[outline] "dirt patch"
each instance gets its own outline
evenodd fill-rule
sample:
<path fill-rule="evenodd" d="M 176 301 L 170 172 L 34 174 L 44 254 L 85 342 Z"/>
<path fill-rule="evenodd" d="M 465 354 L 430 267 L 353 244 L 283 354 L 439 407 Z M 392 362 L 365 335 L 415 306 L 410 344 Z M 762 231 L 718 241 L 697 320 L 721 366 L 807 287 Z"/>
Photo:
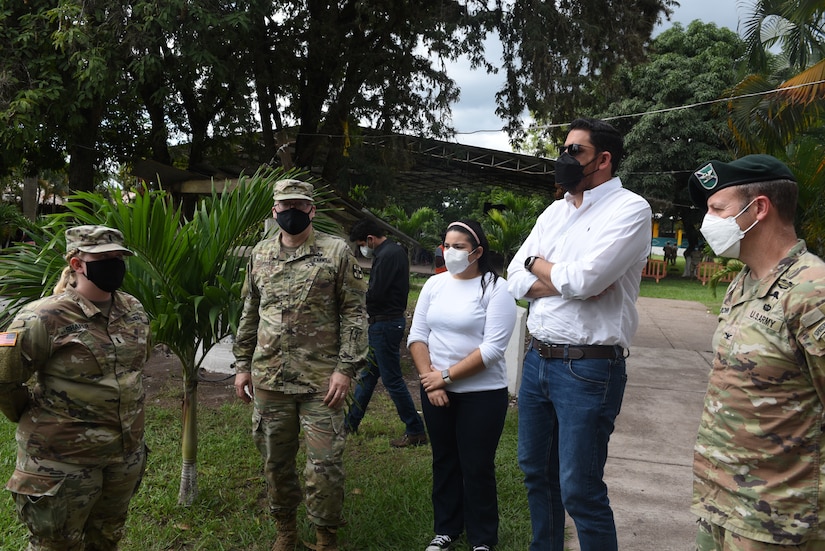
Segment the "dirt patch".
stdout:
<path fill-rule="evenodd" d="M 144 386 L 146 393 L 147 404 L 153 404 L 167 408 L 181 407 L 183 395 L 183 382 L 181 364 L 177 357 L 164 351 L 161 347 L 157 347 L 144 367 Z M 234 376 L 211 372 L 201 371 L 198 386 L 198 404 L 205 407 L 216 408 L 225 403 L 236 400 L 234 385 Z M 406 347 L 402 345 L 401 352 L 402 368 L 406 382 L 416 406 L 420 409 L 420 399 L 418 378 Z M 386 392 L 380 380 L 374 392 Z"/>
<path fill-rule="evenodd" d="M 144 387 L 146 394 L 147 404 L 152 404 L 167 408 L 181 407 L 183 394 L 183 380 L 181 364 L 176 356 L 166 353 L 162 348 L 157 347 L 144 367 Z M 234 389 L 234 375 L 229 375 L 207 372 L 200 373 L 200 380 L 198 386 L 198 401 L 199 405 L 211 408 L 216 408 L 225 403 L 236 400 Z"/>

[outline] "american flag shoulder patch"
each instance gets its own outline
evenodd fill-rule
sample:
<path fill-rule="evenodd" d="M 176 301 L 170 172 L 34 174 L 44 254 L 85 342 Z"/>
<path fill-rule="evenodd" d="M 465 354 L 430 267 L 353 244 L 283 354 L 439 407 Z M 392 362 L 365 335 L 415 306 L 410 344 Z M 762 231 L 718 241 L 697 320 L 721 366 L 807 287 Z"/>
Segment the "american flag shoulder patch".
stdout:
<path fill-rule="evenodd" d="M 0 332 L 0 347 L 6 346 L 11 347 L 15 346 L 17 341 L 18 333 L 16 332 Z"/>

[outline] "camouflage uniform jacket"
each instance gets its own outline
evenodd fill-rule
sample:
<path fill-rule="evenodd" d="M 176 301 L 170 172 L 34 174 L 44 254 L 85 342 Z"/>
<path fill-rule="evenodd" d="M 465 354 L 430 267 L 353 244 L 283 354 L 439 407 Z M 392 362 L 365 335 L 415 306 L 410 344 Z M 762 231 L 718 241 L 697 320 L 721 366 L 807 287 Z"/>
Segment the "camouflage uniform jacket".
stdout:
<path fill-rule="evenodd" d="M 825 262 L 807 251 L 804 241 L 800 241 L 767 277 L 745 286 L 750 270 L 746 267 L 731 284 L 725 296 L 713 342 L 715 353 L 695 448 L 693 512 L 707 520 L 743 537 L 772 544 L 793 545 L 809 540 L 825 540 L 825 433 Z"/>
<path fill-rule="evenodd" d="M 281 249 L 280 233 L 257 244 L 252 250 L 246 278 L 244 306 L 233 350 L 237 372 L 252 372 L 253 387 L 293 394 L 312 393 L 326 390 L 332 372 L 337 371 L 352 377 L 365 360 L 367 351 L 365 295 L 366 287 L 360 267 L 343 239 L 312 230 L 306 241 L 292 255 Z"/>
<path fill-rule="evenodd" d="M 23 307 L 6 331 L 17 331 L 24 367 L 31 386 L 31 399 L 19 422 L 16 437 L 19 448 L 32 456 L 74 464 L 93 464 L 120 460 L 143 445 L 144 411 L 143 367 L 150 351 L 150 335 L 149 320 L 140 303 L 130 295 L 115 291 L 108 320 L 94 304 L 69 288 L 63 293 L 38 300 Z"/>

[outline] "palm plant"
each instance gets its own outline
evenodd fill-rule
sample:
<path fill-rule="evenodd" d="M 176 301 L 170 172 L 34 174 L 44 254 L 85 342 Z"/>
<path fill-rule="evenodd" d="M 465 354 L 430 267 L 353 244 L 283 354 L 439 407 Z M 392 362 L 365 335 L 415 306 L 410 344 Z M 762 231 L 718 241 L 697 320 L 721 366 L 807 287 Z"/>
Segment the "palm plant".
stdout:
<path fill-rule="evenodd" d="M 720 282 L 724 281 L 730 281 L 731 277 L 736 275 L 744 268 L 744 264 L 739 259 L 723 258 L 720 259 L 723 268 L 712 275 L 709 281 L 709 286 L 714 297 L 717 297 L 717 289 Z M 706 246 L 706 251 L 710 249 Z"/>
<path fill-rule="evenodd" d="M 759 0 L 754 3 L 751 14 L 743 23 L 744 39 L 747 45 L 748 64 L 753 74 L 745 77 L 730 94 L 741 99 L 731 100 L 729 122 L 739 154 L 767 152 L 783 156 L 785 147 L 799 134 L 822 124 L 821 114 L 825 76 L 825 5 L 819 0 Z M 782 48 L 780 56 L 771 56 L 768 50 L 777 44 Z"/>
<path fill-rule="evenodd" d="M 820 221 L 823 204 L 822 191 L 825 181 L 825 163 L 823 159 L 823 125 L 822 110 L 825 105 L 825 4 L 820 0 L 758 0 L 753 5 L 752 12 L 743 25 L 750 69 L 754 73 L 742 80 L 732 92 L 737 99 L 730 102 L 728 123 L 733 133 L 735 147 L 740 155 L 752 153 L 770 153 L 787 162 L 799 180 L 800 230 L 812 249 L 821 255 L 825 250 L 825 225 Z M 774 56 L 769 55 L 769 49 L 776 45 L 781 46 L 781 54 Z"/>
<path fill-rule="evenodd" d="M 150 318 L 154 343 L 167 345 L 181 362 L 183 371 L 182 464 L 179 504 L 190 505 L 197 495 L 197 390 L 199 365 L 210 349 L 236 329 L 242 307 L 240 295 L 246 263 L 245 250 L 260 239 L 263 220 L 270 216 L 272 203 L 272 183 L 283 175 L 280 170 L 262 169 L 251 178 L 241 177 L 236 188 L 222 194 L 215 192 L 201 202 L 190 220 L 186 220 L 165 192 L 143 192 L 127 199 L 122 191 L 112 190 L 108 196 L 81 192 L 66 203 L 67 212 L 51 216 L 33 245 L 19 244 L 0 256 L 0 295 L 13 297 L 2 314 L 7 320 L 24 302 L 48 294 L 66 262 L 60 257 L 65 249 L 64 229 L 76 224 L 102 224 L 122 230 L 127 246 L 137 254 L 128 260 L 128 273 L 123 288 L 141 301 Z"/>
<path fill-rule="evenodd" d="M 789 166 L 797 177 L 799 194 L 798 202 L 799 206 L 799 231 L 804 237 L 810 250 L 820 256 L 825 255 L 825 219 L 822 215 L 825 210 L 825 197 L 822 192 L 825 187 L 825 157 L 822 152 L 822 145 L 825 141 L 825 130 L 818 129 L 796 139 L 794 143 L 789 148 Z"/>
<path fill-rule="evenodd" d="M 504 277 L 506 277 L 506 269 L 511 259 L 518 249 L 526 239 L 545 205 L 543 200 L 536 196 L 525 196 L 517 195 L 510 191 L 499 190 L 491 196 L 491 200 L 496 204 L 504 205 L 504 210 L 490 209 L 482 221 L 482 225 L 487 236 L 491 249 L 501 254 L 504 260 Z"/>
<path fill-rule="evenodd" d="M 432 250 L 440 241 L 439 235 L 444 229 L 444 223 L 439 213 L 430 207 L 421 207 L 408 215 L 402 207 L 393 204 L 379 212 L 380 216 L 397 229 L 408 236 L 416 240 L 427 250 Z M 408 254 L 411 265 L 413 260 L 413 251 L 409 250 Z"/>
<path fill-rule="evenodd" d="M 8 203 L 0 203 L 0 243 L 7 245 L 9 242 L 19 230 L 26 230 L 32 226 L 31 222 L 25 218 L 16 205 Z"/>

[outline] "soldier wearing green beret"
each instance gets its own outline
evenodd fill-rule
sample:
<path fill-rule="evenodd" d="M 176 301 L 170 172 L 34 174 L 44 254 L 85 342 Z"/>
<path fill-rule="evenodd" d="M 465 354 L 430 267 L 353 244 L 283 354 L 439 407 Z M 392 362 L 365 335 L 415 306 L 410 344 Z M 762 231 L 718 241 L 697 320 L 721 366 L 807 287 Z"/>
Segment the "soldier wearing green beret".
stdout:
<path fill-rule="evenodd" d="M 143 367 L 150 351 L 150 323 L 140 303 L 132 296 L 118 290 L 126 273 L 125 256 L 134 254 L 124 246 L 121 232 L 104 226 L 80 226 L 66 230 L 67 264 L 52 295 L 24 306 L 0 338 L 0 410 L 18 425 L 16 433 L 18 451 L 15 471 L 5 487 L 13 494 L 20 519 L 30 531 L 28 551 L 115 550 L 123 534 L 129 503 L 138 487 L 145 469 Z"/>
<path fill-rule="evenodd" d="M 343 524 L 344 481 L 343 454 L 346 434 L 344 404 L 352 378 L 365 361 L 367 350 L 365 294 L 366 286 L 361 269 L 345 240 L 314 230 L 311 223 L 316 213 L 311 184 L 292 179 L 275 182 L 273 214 L 281 230 L 272 238 L 263 240 L 253 248 L 247 271 L 243 310 L 233 350 L 237 372 L 234 383 L 237 396 L 247 402 L 254 401 L 253 438 L 264 459 L 270 510 L 275 518 L 278 536 L 272 551 L 293 551 L 297 543 L 296 511 L 303 497 L 295 463 L 300 431 L 304 431 L 308 458 L 304 471 L 307 515 L 316 526 L 317 551 L 337 551 L 337 527 Z"/>
<path fill-rule="evenodd" d="M 804 240 L 797 239 L 794 224 L 798 188 L 793 174 L 783 163 L 768 155 L 750 155 L 728 163 L 713 160 L 702 164 L 689 179 L 690 193 L 696 206 L 708 210 L 700 230 L 716 255 L 740 259 L 745 266 L 726 292 L 713 342 L 715 353 L 694 453 L 694 491 L 692 510 L 700 517 L 696 543 L 697 551 L 776 551 L 790 549 L 809 551 L 825 549 L 825 430 L 825 262 L 807 250 Z"/>

